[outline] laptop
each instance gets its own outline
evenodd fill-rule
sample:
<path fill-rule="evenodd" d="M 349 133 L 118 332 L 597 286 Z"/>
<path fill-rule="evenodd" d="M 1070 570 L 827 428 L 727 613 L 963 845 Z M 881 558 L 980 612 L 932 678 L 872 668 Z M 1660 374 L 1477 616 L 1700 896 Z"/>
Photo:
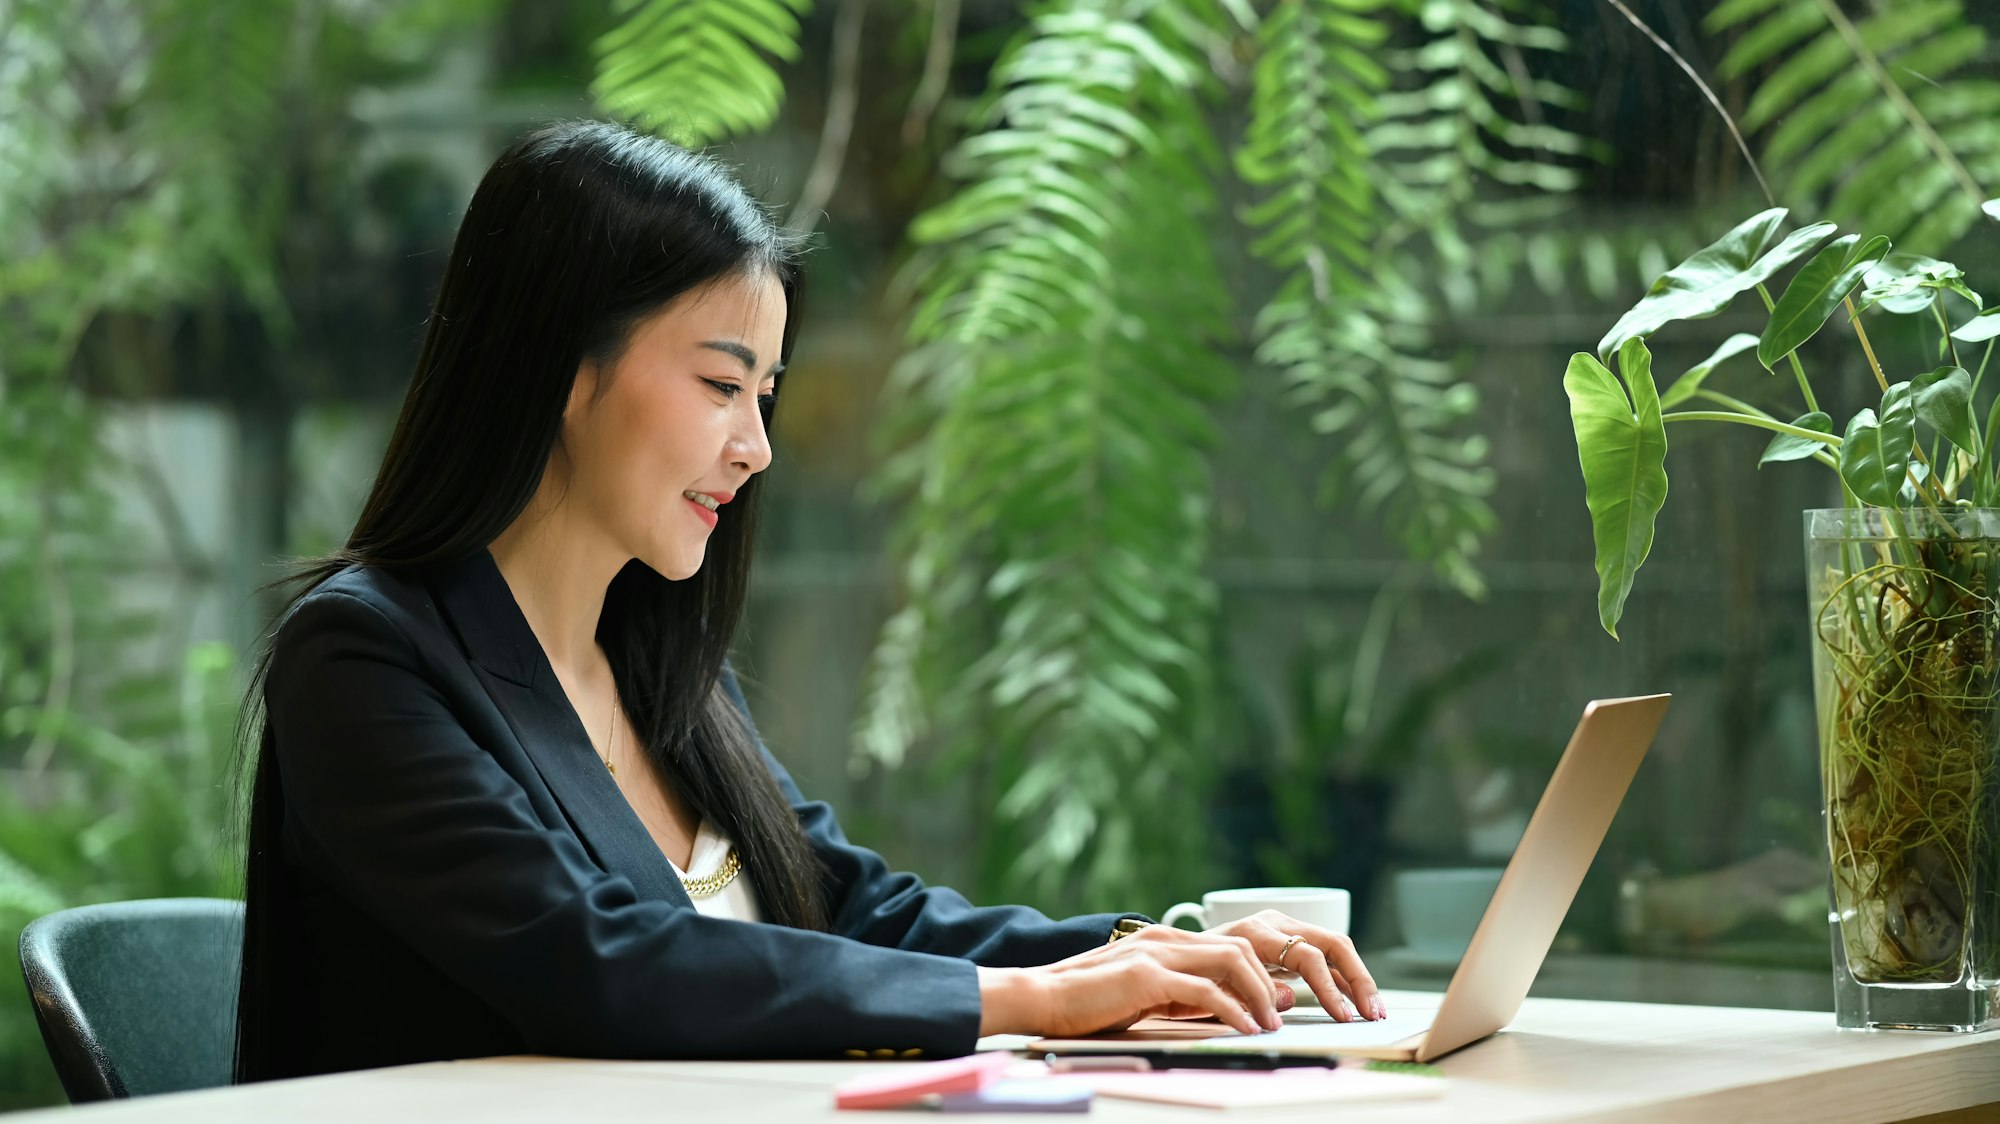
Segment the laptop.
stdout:
<path fill-rule="evenodd" d="M 1075 1039 L 1037 1039 L 1026 1048 L 1030 1053 L 1240 1053 L 1282 1056 L 1336 1056 L 1426 1062 L 1497 1033 L 1515 1017 L 1621 801 L 1668 707 L 1669 694 L 1589 702 L 1441 1000 L 1430 1008 L 1393 1009 L 1385 1020 L 1342 1023 L 1316 1009 L 1288 1012 L 1282 1030 L 1245 1037 L 1217 1021 L 1148 1019 L 1123 1032 Z"/>

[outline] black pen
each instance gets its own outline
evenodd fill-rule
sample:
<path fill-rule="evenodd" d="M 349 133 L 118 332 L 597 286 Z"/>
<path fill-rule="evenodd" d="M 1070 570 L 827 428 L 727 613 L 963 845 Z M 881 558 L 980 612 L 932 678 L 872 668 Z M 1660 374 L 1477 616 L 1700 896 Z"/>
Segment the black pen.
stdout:
<path fill-rule="evenodd" d="M 1113 1054 L 1087 1053 L 1047 1053 L 1042 1057 L 1056 1072 L 1075 1072 L 1131 1070 L 1210 1069 L 1263 1071 L 1284 1068 L 1336 1068 L 1339 1062 L 1333 1057 L 1304 1056 L 1252 1051 L 1132 1051 Z"/>

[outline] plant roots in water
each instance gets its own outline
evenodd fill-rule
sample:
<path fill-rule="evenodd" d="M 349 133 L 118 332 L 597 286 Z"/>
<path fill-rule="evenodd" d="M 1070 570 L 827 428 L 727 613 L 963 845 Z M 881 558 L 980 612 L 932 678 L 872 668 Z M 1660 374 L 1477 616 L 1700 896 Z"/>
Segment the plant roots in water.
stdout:
<path fill-rule="evenodd" d="M 1837 544 L 1844 554 L 1834 565 L 1815 565 L 1824 599 L 1818 612 L 1822 766 L 1835 901 L 1849 968 L 1861 983 L 1957 983 L 1970 971 L 1989 976 L 1994 956 L 1972 954 L 1974 943 L 1991 944 L 1996 930 L 1991 861 L 1995 743 L 1995 630 L 2000 618 L 1989 575 L 2000 559 L 2000 540 L 1962 538 Z"/>

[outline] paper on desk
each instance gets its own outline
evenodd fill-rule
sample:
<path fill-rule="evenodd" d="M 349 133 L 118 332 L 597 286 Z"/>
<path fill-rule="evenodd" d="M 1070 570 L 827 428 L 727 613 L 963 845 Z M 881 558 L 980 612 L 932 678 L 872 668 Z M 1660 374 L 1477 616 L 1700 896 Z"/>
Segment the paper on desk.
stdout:
<path fill-rule="evenodd" d="M 976 1091 L 942 1095 L 935 1106 L 942 1112 L 1001 1113 L 1088 1113 L 1094 1093 L 1088 1086 L 1049 1079 L 1044 1073 L 1036 1076 L 996 1081 Z"/>
<path fill-rule="evenodd" d="M 1330 1070 L 1312 1069 L 1286 1069 L 1267 1071 L 1163 1071 L 1150 1073 L 1066 1074 L 1049 1080 L 1084 1084 L 1102 1096 L 1210 1108 L 1264 1107 L 1308 1103 L 1358 1102 L 1437 1098 L 1445 1094 L 1448 1080 L 1438 1077 L 1372 1072 L 1353 1067 Z"/>

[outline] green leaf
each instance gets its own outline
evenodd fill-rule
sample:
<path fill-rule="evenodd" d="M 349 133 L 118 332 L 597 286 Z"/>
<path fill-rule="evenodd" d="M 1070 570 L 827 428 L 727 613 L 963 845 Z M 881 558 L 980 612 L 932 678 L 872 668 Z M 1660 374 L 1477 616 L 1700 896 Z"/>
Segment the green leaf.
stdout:
<path fill-rule="evenodd" d="M 1865 503 L 1885 507 L 1895 506 L 1914 447 L 1915 416 L 1908 383 L 1897 383 L 1884 393 L 1879 421 L 1875 410 L 1863 408 L 1849 423 L 1839 455 L 1839 472 L 1851 491 Z"/>
<path fill-rule="evenodd" d="M 1670 408 L 1692 399 L 1700 389 L 1703 381 L 1721 362 L 1758 345 L 1758 336 L 1748 333 L 1738 333 L 1731 336 L 1720 345 L 1704 360 L 1678 378 L 1661 397 L 1662 409 Z"/>
<path fill-rule="evenodd" d="M 1981 452 L 1975 439 L 1971 397 L 1972 381 L 1969 372 L 1958 366 L 1944 366 L 1911 380 L 1910 386 L 1915 399 L 1915 415 L 1957 447 L 1978 459 Z"/>
<path fill-rule="evenodd" d="M 590 90 L 600 107 L 694 148 L 726 137 L 765 130 L 775 119 L 783 99 L 783 83 L 766 56 L 792 60 L 799 54 L 800 14 L 811 9 L 810 0 L 630 0 L 616 5 L 617 19 L 593 44 L 597 62 Z"/>
<path fill-rule="evenodd" d="M 1939 291 L 1956 292 L 1976 306 L 1982 303 L 1977 295 L 1964 284 L 1965 273 L 1953 264 L 1924 256 L 1899 252 L 1886 255 L 1877 265 L 1868 270 L 1862 298 L 1863 307 L 1874 305 L 1893 313 L 1907 315 L 1926 312 Z"/>
<path fill-rule="evenodd" d="M 1598 605 L 1601 625 L 1615 640 L 1617 625 L 1637 571 L 1651 550 L 1657 516 L 1664 504 L 1668 483 L 1664 467 L 1667 443 L 1659 398 L 1651 374 L 1651 356 L 1643 341 L 1635 335 L 1622 344 L 1618 360 L 1625 387 L 1595 357 L 1581 352 L 1573 356 L 1564 377 L 1591 516 L 1599 582 Z"/>
<path fill-rule="evenodd" d="M 1817 223 L 1794 232 L 1773 249 L 1766 251 L 1788 211 L 1775 207 L 1744 221 L 1716 242 L 1700 250 L 1656 280 L 1645 297 L 1619 320 L 1600 342 L 1596 353 L 1605 361 L 1629 339 L 1646 337 L 1668 322 L 1709 317 L 1719 313 L 1737 294 L 1754 287 L 1806 252 L 1835 229 L 1833 223 Z"/>
<path fill-rule="evenodd" d="M 1859 235 L 1847 235 L 1827 245 L 1802 267 L 1776 303 L 1758 347 L 1758 359 L 1768 370 L 1812 337 L 1855 288 L 1860 285 L 1866 272 L 1889 251 L 1889 240 L 1879 235 L 1858 246 Z"/>
<path fill-rule="evenodd" d="M 1908 465 L 1907 474 L 1897 496 L 1899 506 L 1914 507 L 1922 502 L 1921 493 L 1923 484 L 1930 476 L 1929 466 L 1922 462 L 1913 462 Z"/>
<path fill-rule="evenodd" d="M 1795 419 L 1791 424 L 1797 427 L 1825 434 L 1827 441 L 1809 439 L 1786 433 L 1776 433 L 1759 460 L 1759 467 L 1767 463 L 1795 461 L 1809 457 L 1828 444 L 1833 436 L 1831 418 L 1823 412 L 1813 411 Z"/>
<path fill-rule="evenodd" d="M 1973 343 L 1991 339 L 2000 335 L 2000 306 L 1982 311 L 1952 332 L 1951 337 L 1961 342 Z"/>

